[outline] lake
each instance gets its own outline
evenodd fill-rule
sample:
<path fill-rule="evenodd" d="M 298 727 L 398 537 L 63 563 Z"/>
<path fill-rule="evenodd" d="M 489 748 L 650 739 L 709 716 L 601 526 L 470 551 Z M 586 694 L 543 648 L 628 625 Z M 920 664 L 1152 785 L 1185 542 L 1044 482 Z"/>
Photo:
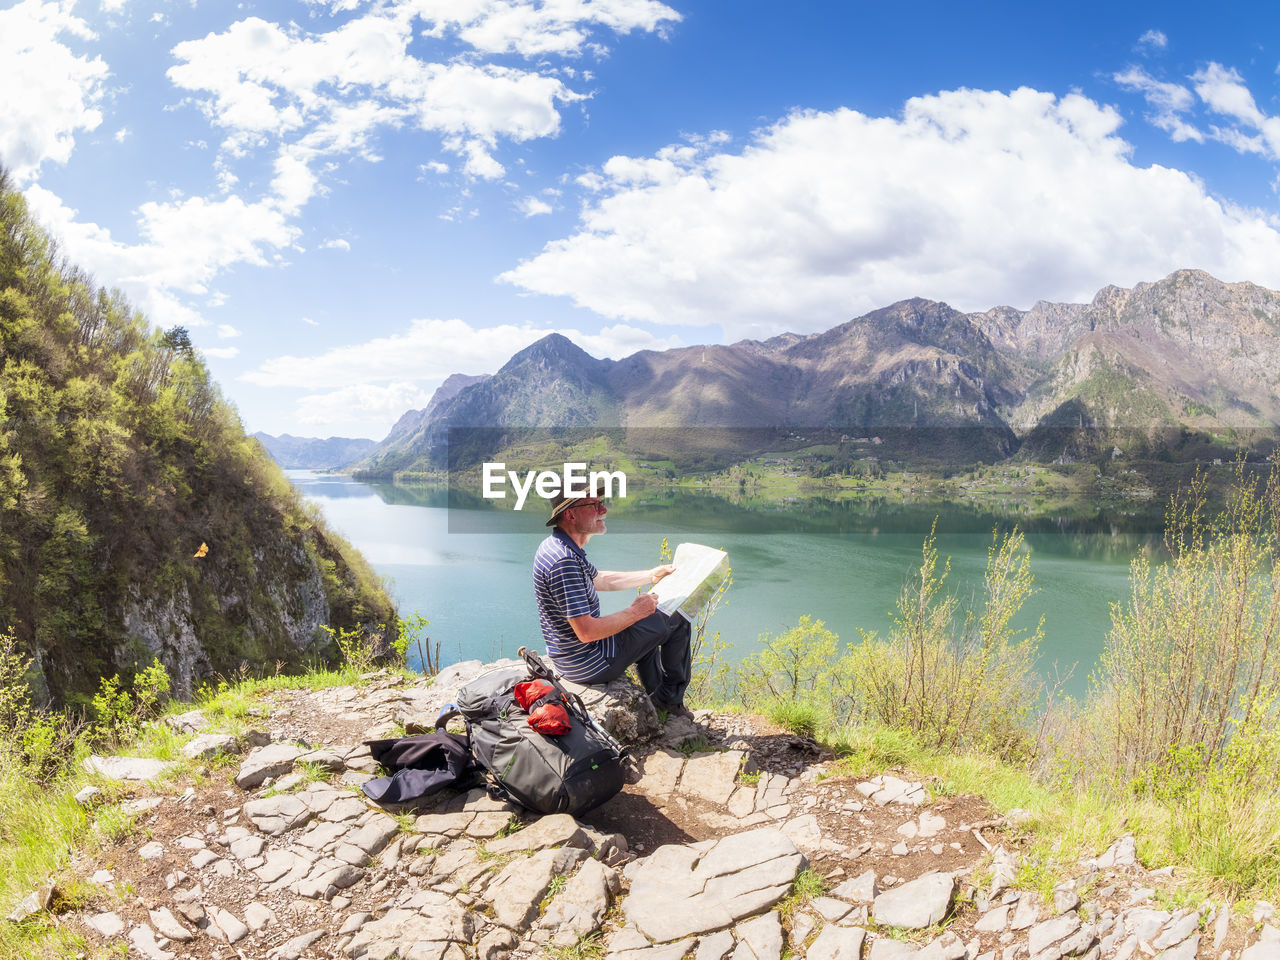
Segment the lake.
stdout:
<path fill-rule="evenodd" d="M 901 587 L 920 565 L 922 543 L 936 517 L 939 555 L 951 558 L 950 590 L 967 601 L 980 589 L 993 527 L 1019 524 L 1026 533 L 1036 587 L 1019 623 L 1028 629 L 1045 616 L 1042 666 L 1079 664 L 1066 690 L 1079 695 L 1102 649 L 1110 620 L 1110 604 L 1128 597 L 1128 563 L 1137 554 L 1159 555 L 1160 509 L 1138 514 L 1078 511 L 1072 519 L 1025 520 L 1002 512 L 952 504 L 901 504 L 807 498 L 779 504 L 743 505 L 709 493 L 674 492 L 664 488 L 611 504 L 608 533 L 591 539 L 587 552 L 599 569 L 634 569 L 655 565 L 664 535 L 672 547 L 689 540 L 728 551 L 734 584 L 710 626 L 732 645 L 730 660 L 740 660 L 756 649 L 761 634 L 783 632 L 805 614 L 823 621 L 846 642 L 859 639 L 859 628 L 886 633 Z M 513 655 L 521 645 L 542 648 L 530 577 L 531 556 L 547 532 L 542 501 L 528 503 L 524 512 L 448 505 L 445 491 L 356 482 L 346 476 L 286 471 L 300 492 L 320 505 L 330 525 L 358 548 L 387 583 L 403 616 L 417 611 L 431 620 L 430 637 L 440 642 L 442 663 Z M 602 595 L 602 614 L 625 607 L 633 595 L 629 591 Z"/>

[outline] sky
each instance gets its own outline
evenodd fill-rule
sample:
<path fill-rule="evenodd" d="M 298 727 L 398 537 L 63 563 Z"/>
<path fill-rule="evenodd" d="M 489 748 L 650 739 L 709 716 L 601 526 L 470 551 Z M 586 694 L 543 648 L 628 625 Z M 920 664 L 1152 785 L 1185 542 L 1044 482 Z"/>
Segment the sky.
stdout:
<path fill-rule="evenodd" d="M 823 330 L 908 296 L 942 300 L 963 311 L 1089 299 L 1107 283 L 1128 287 L 1188 267 L 1280 290 L 1280 15 L 1271 2 L 1199 3 L 763 2 L 730 0 L 0 0 L 0 161 L 61 250 L 104 286 L 118 288 L 158 327 L 184 326 L 249 431 L 381 439 L 404 411 L 423 407 L 447 375 L 493 373 L 519 348 L 557 330 L 596 356 Z"/>

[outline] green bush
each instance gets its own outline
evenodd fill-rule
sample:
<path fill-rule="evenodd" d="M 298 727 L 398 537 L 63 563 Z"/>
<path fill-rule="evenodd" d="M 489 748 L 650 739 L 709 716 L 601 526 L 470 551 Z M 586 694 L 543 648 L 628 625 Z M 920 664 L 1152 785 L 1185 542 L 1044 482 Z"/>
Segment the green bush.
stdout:
<path fill-rule="evenodd" d="M 853 649 L 853 673 L 863 715 L 891 727 L 907 730 L 927 747 L 979 746 L 1006 757 L 1027 756 L 1033 747 L 1031 719 L 1044 687 L 1036 672 L 1036 659 L 1043 632 L 1043 617 L 1033 632 L 1014 628 L 1013 623 L 1034 586 L 1023 535 L 1016 528 L 1004 535 L 994 532 L 984 579 L 984 602 L 978 610 L 967 610 L 961 622 L 957 597 L 944 591 L 951 564 L 945 560 L 940 574 L 934 530 L 925 539 L 918 574 L 902 589 L 890 634 L 884 639 L 863 630 L 861 644 Z"/>

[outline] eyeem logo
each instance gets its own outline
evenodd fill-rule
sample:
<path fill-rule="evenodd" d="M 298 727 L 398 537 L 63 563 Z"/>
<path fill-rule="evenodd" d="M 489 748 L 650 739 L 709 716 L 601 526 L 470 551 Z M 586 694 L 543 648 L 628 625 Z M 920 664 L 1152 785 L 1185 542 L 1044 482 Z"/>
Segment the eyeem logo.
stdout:
<path fill-rule="evenodd" d="M 587 463 L 563 463 L 563 471 L 527 471 L 523 478 L 515 471 L 507 471 L 505 462 L 485 462 L 483 466 L 483 497 L 489 499 L 506 499 L 505 485 L 509 483 L 516 493 L 515 510 L 521 510 L 531 489 L 540 497 L 548 500 L 558 496 L 563 489 L 567 497 L 584 497 L 596 492 L 605 497 L 626 497 L 626 477 L 624 471 L 587 471 Z"/>

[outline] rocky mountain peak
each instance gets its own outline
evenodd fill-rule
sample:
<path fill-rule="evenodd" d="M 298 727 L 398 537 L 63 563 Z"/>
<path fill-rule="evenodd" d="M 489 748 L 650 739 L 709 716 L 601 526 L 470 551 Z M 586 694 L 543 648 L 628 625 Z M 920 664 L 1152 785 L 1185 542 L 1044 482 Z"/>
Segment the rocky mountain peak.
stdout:
<path fill-rule="evenodd" d="M 552 370 L 558 369 L 567 372 L 575 368 L 594 370 L 609 363 L 593 357 L 562 334 L 551 333 L 517 353 L 498 371 L 499 375 L 530 365 Z"/>

